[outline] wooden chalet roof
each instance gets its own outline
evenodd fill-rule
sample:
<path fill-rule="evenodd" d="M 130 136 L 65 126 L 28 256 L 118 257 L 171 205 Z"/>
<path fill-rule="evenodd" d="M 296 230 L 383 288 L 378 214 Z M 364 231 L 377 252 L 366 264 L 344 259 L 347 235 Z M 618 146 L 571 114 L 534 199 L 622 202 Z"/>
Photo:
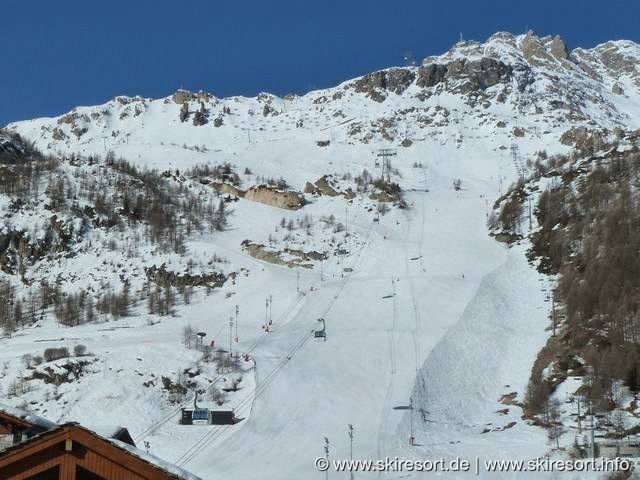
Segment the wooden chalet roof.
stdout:
<path fill-rule="evenodd" d="M 0 434 L 5 433 L 12 433 L 22 431 L 26 432 L 28 437 L 58 427 L 59 425 L 33 413 L 5 405 L 0 403 Z M 114 425 L 100 425 L 87 427 L 90 430 L 105 438 L 119 440 L 135 447 L 134 441 L 125 427 Z"/>
<path fill-rule="evenodd" d="M 55 423 L 38 416 L 30 412 L 25 411 L 8 406 L 9 405 L 0 404 L 0 426 L 11 426 L 21 430 L 27 430 L 36 433 L 45 431 L 49 429 L 57 427 Z"/>
<path fill-rule="evenodd" d="M 139 450 L 132 446 L 117 440 L 106 439 L 93 432 L 74 423 L 68 423 L 46 431 L 8 449 L 0 452 L 0 478 L 4 480 L 21 480 L 52 469 L 58 469 L 60 477 L 66 480 L 75 480 L 77 468 L 81 468 L 108 480 L 200 480 L 199 478 L 177 467 Z"/>

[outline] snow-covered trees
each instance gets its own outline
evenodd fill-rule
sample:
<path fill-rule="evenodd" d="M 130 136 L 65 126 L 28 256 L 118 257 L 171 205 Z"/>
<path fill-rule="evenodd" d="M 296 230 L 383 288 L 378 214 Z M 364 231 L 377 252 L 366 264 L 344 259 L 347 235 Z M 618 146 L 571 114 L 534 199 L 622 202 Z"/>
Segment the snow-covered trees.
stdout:
<path fill-rule="evenodd" d="M 11 284 L 7 281 L 0 281 L 0 327 L 4 335 L 10 336 L 21 322 L 22 318 L 16 318 L 15 313 L 16 313 L 12 306 L 15 300 L 15 291 Z"/>
<path fill-rule="evenodd" d="M 128 279 L 120 277 L 121 288 L 114 286 L 116 290 L 79 288 L 75 292 L 64 285 L 66 280 L 59 277 L 55 283 L 46 278 L 34 281 L 33 272 L 40 264 L 62 256 L 70 258 L 92 248 L 125 254 L 130 258 L 137 256 L 141 247 L 150 247 L 160 254 L 171 253 L 184 254 L 186 236 L 209 231 L 219 231 L 227 228 L 230 211 L 216 191 L 196 188 L 178 170 L 161 172 L 139 168 L 109 152 L 104 160 L 96 156 L 80 157 L 74 155 L 57 159 L 45 157 L 30 147 L 16 150 L 9 159 L 5 156 L 0 158 L 0 193 L 9 196 L 8 214 L 36 219 L 30 230 L 7 223 L 1 235 L 0 268 L 8 277 L 0 283 L 0 333 L 8 335 L 24 324 L 33 324 L 52 307 L 57 321 L 66 326 L 75 326 L 101 318 L 126 316 L 134 302 L 145 299 L 131 293 Z M 147 288 L 150 313 L 167 314 L 175 303 L 174 286 L 162 284 L 155 290 Z M 229 163 L 209 169 L 221 178 L 239 183 L 239 178 Z M 186 288 L 179 291 L 185 303 L 189 301 L 191 290 Z M 115 262 L 112 269 L 122 267 Z M 11 165 L 1 163 L 11 160 Z M 21 285 L 16 295 L 16 285 Z M 46 195 L 39 199 L 40 192 Z"/>
<path fill-rule="evenodd" d="M 564 173 L 564 179 L 540 194 L 535 211 L 540 229 L 533 234 L 529 257 L 538 261 L 538 267 L 542 272 L 560 274 L 560 279 L 553 295 L 561 316 L 560 341 L 550 341 L 539 355 L 531 375 L 527 403 L 530 412 L 539 413 L 545 398 L 571 369 L 573 375 L 582 370 L 585 375 L 585 394 L 597 409 L 610 411 L 615 406 L 613 390 L 622 383 L 634 392 L 640 388 L 638 369 L 640 362 L 640 210 L 638 183 L 640 176 L 640 155 L 631 152 L 624 156 L 616 155 L 609 159 L 606 165 Z M 554 374 L 544 379 L 539 372 L 551 365 Z"/>
<path fill-rule="evenodd" d="M 188 118 L 189 114 L 189 109 L 188 102 L 184 102 L 181 107 L 180 111 L 179 116 L 181 122 L 185 122 Z"/>

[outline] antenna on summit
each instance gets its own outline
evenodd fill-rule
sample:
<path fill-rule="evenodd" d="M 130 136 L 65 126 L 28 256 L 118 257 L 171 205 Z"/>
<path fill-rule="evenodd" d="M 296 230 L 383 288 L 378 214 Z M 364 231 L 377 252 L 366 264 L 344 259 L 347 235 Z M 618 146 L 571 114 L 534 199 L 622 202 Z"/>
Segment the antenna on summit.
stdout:
<path fill-rule="evenodd" d="M 459 43 L 463 43 L 464 41 L 463 34 L 461 31 L 460 34 Z"/>

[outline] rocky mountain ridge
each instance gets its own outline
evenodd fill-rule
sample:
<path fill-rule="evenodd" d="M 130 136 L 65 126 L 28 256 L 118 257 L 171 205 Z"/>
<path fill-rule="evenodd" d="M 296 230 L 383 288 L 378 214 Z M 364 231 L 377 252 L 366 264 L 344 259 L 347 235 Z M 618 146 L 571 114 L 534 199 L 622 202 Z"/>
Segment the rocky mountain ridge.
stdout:
<path fill-rule="evenodd" d="M 138 97 L 118 97 L 100 106 L 80 107 L 58 117 L 9 124 L 8 131 L 19 133 L 45 151 L 103 153 L 134 142 L 148 143 L 161 132 L 164 145 L 195 149 L 210 149 L 245 136 L 249 142 L 274 139 L 268 132 L 286 130 L 298 136 L 314 135 L 316 140 L 361 144 L 380 138 L 398 146 L 408 146 L 443 126 L 464 121 L 471 125 L 520 126 L 525 115 L 531 124 L 540 124 L 523 132 L 538 137 L 551 127 L 582 126 L 595 130 L 630 129 L 640 127 L 640 99 L 640 46 L 630 41 L 611 41 L 591 49 L 578 48 L 570 53 L 560 36 L 537 37 L 531 30 L 523 36 L 497 32 L 484 43 L 461 40 L 443 55 L 427 57 L 420 66 L 395 67 L 375 72 L 328 89 L 313 91 L 301 97 L 289 95 L 282 98 L 266 93 L 250 98 L 241 97 L 219 98 L 205 92 L 178 91 L 172 96 L 157 100 Z"/>

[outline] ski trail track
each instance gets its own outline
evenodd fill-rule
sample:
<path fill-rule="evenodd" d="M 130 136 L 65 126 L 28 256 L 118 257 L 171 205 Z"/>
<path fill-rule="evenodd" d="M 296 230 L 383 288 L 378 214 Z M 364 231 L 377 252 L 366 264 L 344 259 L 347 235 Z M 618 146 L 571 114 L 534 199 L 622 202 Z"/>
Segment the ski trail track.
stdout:
<path fill-rule="evenodd" d="M 255 403 L 263 394 L 268 393 L 269 385 L 276 380 L 280 372 L 296 361 L 295 356 L 313 338 L 314 332 L 319 326 L 316 318 L 325 318 L 329 313 L 343 291 L 352 274 L 348 272 L 341 280 L 321 282 L 321 287 L 313 293 L 306 293 L 303 303 L 301 298 L 292 309 L 284 314 L 287 320 L 281 329 L 275 328 L 273 333 L 264 334 L 255 342 L 249 351 L 254 353 L 254 358 L 267 360 L 267 358 L 280 360 L 274 366 L 260 360 L 258 372 L 265 368 L 269 372 L 262 378 L 256 375 L 258 381 L 255 391 L 237 407 L 241 418 L 244 414 L 252 420 L 249 415 Z M 243 439 L 242 424 L 238 432 L 232 431 L 226 426 L 210 427 L 207 432 L 174 462 L 180 466 L 185 466 L 221 441 Z M 366 252 L 373 231 L 370 227 L 365 244 L 351 256 L 356 258 L 351 268 L 355 270 Z M 299 316 L 305 320 L 293 320 L 303 307 L 307 307 Z M 308 312 L 319 312 L 314 316 Z M 267 355 L 262 353 L 274 353 L 274 355 Z M 286 353 L 282 353 L 285 345 Z"/>
<path fill-rule="evenodd" d="M 346 279 L 317 283 L 318 291 L 309 293 L 298 315 L 270 334 L 255 350 L 260 384 L 266 386 L 254 397 L 251 415 L 244 421 L 198 447 L 182 459 L 193 473 L 207 472 L 207 478 L 242 479 L 251 477 L 251 472 L 260 471 L 263 478 L 296 479 L 315 478 L 318 474 L 313 465 L 314 459 L 324 455 L 324 437 L 329 438 L 331 459 L 349 459 L 348 424 L 355 428 L 354 458 L 371 459 L 389 457 L 407 447 L 409 435 L 407 411 L 397 407 L 408 407 L 416 375 L 416 367 L 459 318 L 476 291 L 480 279 L 504 260 L 504 250 L 485 235 L 484 200 L 476 193 L 456 193 L 445 189 L 434 192 L 409 192 L 406 197 L 418 208 L 408 213 L 381 217 L 380 222 L 365 226 L 371 230 L 365 248 L 350 255 L 358 255 L 357 267 Z M 327 341 L 311 338 L 312 331 L 323 314 L 327 322 Z M 290 359 L 286 358 L 299 341 L 303 345 Z M 396 294 L 393 298 L 392 277 L 395 281 Z M 353 227 L 364 228 L 361 221 Z M 377 478 L 377 474 L 359 476 Z"/>
<path fill-rule="evenodd" d="M 422 269 L 422 245 L 424 238 L 425 219 L 424 214 L 424 194 L 420 194 L 420 200 L 422 205 L 419 228 L 419 238 L 416 243 L 411 236 L 411 226 L 415 216 L 410 212 L 405 212 L 406 240 L 402 242 L 404 247 L 404 275 L 401 280 L 408 280 L 412 311 L 410 316 L 402 315 L 407 318 L 404 322 L 404 334 L 409 336 L 412 343 L 412 350 L 415 370 L 417 374 L 419 358 L 418 335 L 419 314 L 415 296 L 415 289 L 414 278 L 422 279 L 421 271 L 416 275 L 410 270 L 418 268 Z M 394 308 L 393 327 L 390 332 L 391 373 L 387 387 L 378 436 L 378 458 L 382 459 L 388 456 L 388 446 L 390 437 L 394 436 L 396 432 L 390 430 L 389 419 L 393 408 L 392 401 L 394 394 L 394 385 L 397 381 L 396 376 L 396 343 L 401 343 L 400 333 L 398 329 L 397 292 L 393 291 Z M 412 268 L 409 264 L 419 258 L 420 262 Z M 406 402 L 405 407 L 410 404 L 410 399 Z M 382 476 L 383 472 L 379 472 L 378 479 Z M 402 437 L 403 433 L 399 432 L 398 436 Z M 414 254 L 417 246 L 417 255 Z M 406 364 L 401 367 L 406 369 Z"/>
<path fill-rule="evenodd" d="M 172 410 L 152 424 L 148 426 L 141 432 L 137 434 L 134 440 L 139 443 L 159 431 L 163 425 L 173 421 L 180 412 L 182 408 L 190 406 L 193 401 L 193 397 Z M 297 296 L 291 303 L 289 307 L 285 309 L 284 313 L 275 319 L 272 327 L 276 328 L 289 322 L 304 306 L 307 300 L 306 294 L 302 293 Z M 264 332 L 247 346 L 242 349 L 243 353 L 253 355 L 256 349 L 270 337 L 269 333 Z M 226 373 L 220 373 L 211 383 L 215 384 L 227 375 Z M 261 263 L 257 260 L 251 259 L 257 266 Z M 243 413 L 247 413 L 243 407 L 247 406 L 243 403 L 239 408 L 243 408 Z M 183 456 L 187 456 L 191 451 L 191 447 Z M 200 445 L 202 438 L 194 445 Z M 220 328 L 226 330 L 226 324 Z M 270 265 L 266 265 L 270 268 L 276 268 Z M 183 460 L 182 455 L 178 460 Z M 215 336 L 219 336 L 219 331 Z M 215 436 L 212 432 L 211 437 Z"/>
<path fill-rule="evenodd" d="M 537 351 L 545 342 L 547 335 L 544 330 L 547 325 L 545 312 L 538 307 L 544 302 L 538 273 L 527 264 L 524 247 L 518 246 L 511 249 L 504 263 L 483 278 L 473 299 L 468 303 L 460 320 L 431 351 L 420 371 L 412 393 L 418 406 L 429 411 L 428 422 L 413 423 L 417 426 L 416 438 L 419 445 L 413 452 L 425 458 L 472 458 L 485 455 L 482 459 L 530 459 L 532 450 L 543 456 L 546 446 L 545 431 L 522 421 L 520 408 L 510 405 L 507 414 L 501 414 L 497 411 L 506 407 L 497 401 L 503 393 L 518 392 L 517 401 L 523 401 L 529 370 Z M 512 472 L 495 472 L 490 478 L 522 478 Z M 463 474 L 458 472 L 460 478 L 478 478 L 475 473 Z M 410 452 L 405 448 L 396 453 L 406 457 Z M 408 419 L 404 419 L 404 428 L 408 428 Z M 423 478 L 414 474 L 406 478 Z M 514 426 L 504 428 L 511 421 Z M 566 478 L 583 478 L 578 475 Z"/>

